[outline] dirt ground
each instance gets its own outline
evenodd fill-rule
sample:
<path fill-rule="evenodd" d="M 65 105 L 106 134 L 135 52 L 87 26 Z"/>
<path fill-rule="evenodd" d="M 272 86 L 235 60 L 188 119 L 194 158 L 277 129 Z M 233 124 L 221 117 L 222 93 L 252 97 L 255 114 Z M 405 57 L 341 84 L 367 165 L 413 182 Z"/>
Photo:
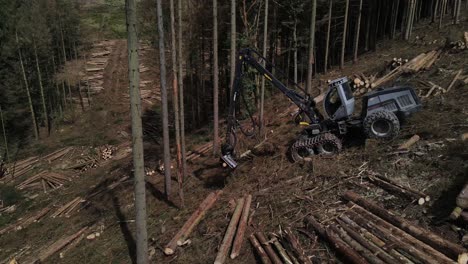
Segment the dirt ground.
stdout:
<path fill-rule="evenodd" d="M 459 140 L 461 134 L 468 132 L 468 86 L 460 82 L 448 93 L 423 99 L 423 110 L 410 118 L 402 129 L 399 137 L 389 142 L 366 141 L 365 146 L 349 147 L 338 155 L 330 157 L 314 157 L 312 162 L 294 164 L 289 161 L 286 154 L 288 146 L 300 131 L 285 111 L 291 104 L 281 95 L 275 94 L 267 105 L 266 138 L 248 139 L 240 138 L 239 153 L 265 140 L 264 146 L 247 159 L 242 161 L 236 170 L 230 171 L 222 168 L 217 157 L 204 156 L 190 164 L 190 173 L 184 184 L 186 207 L 181 209 L 174 175 L 173 187 L 175 191 L 170 201 L 165 201 L 163 175 L 158 173 L 148 177 L 147 190 L 148 231 L 153 263 L 208 263 L 213 262 L 234 208 L 233 200 L 252 193 L 253 217 L 246 234 L 256 231 L 279 234 L 287 227 L 302 231 L 304 216 L 317 215 L 321 221 L 330 221 L 347 207 L 341 197 L 346 190 L 352 190 L 447 238 L 458 243 L 467 227 L 448 220 L 448 216 L 455 205 L 455 197 L 468 179 L 468 142 Z M 85 239 L 61 257 L 57 254 L 48 259 L 45 263 L 131 263 L 135 252 L 134 237 L 135 225 L 132 180 L 126 180 L 110 191 L 105 187 L 126 176 L 132 177 L 131 156 L 85 172 L 67 171 L 74 179 L 60 190 L 21 200 L 15 212 L 1 216 L 0 228 L 44 207 L 56 208 L 77 196 L 88 197 L 86 206 L 68 218 L 45 218 L 25 229 L 0 235 L 0 263 L 19 252 L 23 252 L 16 260 L 26 263 L 56 240 L 73 233 L 83 226 L 92 226 L 91 230 L 100 232 L 100 236 L 92 240 Z M 75 126 L 63 127 L 61 133 L 68 136 L 82 134 L 86 131 L 100 131 L 116 145 L 129 141 L 129 102 L 124 95 L 127 91 L 126 48 L 125 40 L 119 40 L 105 73 L 104 93 L 94 100 L 93 114 L 85 114 Z M 440 47 L 445 40 L 468 30 L 468 21 L 456 26 L 446 26 L 439 32 L 425 22 L 418 26 L 411 41 L 390 40 L 382 42 L 376 51 L 362 55 L 356 64 L 348 63 L 343 70 L 332 70 L 326 75 L 317 76 L 313 83 L 324 89 L 326 80 L 341 76 L 351 76 L 356 73 L 373 74 L 385 71 L 385 67 L 394 57 L 411 59 L 420 53 Z M 459 68 L 468 75 L 468 51 L 447 50 L 430 70 L 399 77 L 394 83 L 411 85 L 423 96 L 429 90 L 419 81 L 431 81 L 446 88 Z M 210 191 L 223 189 L 223 194 L 191 235 L 191 244 L 178 249 L 177 254 L 167 258 L 161 250 Z M 366 181 L 365 177 L 374 173 L 384 175 L 402 184 L 427 193 L 433 200 L 420 207 L 412 201 L 381 189 Z M 307 232 L 296 232 L 308 255 L 313 255 L 320 263 L 347 263 L 336 256 L 323 240 L 310 239 Z M 155 167 L 162 151 L 156 139 L 147 138 L 145 158 L 149 167 Z M 249 241 L 245 240 L 239 257 L 227 263 L 258 263 Z M 422 139 L 406 154 L 393 155 L 395 147 L 417 133 Z M 141 62 L 152 70 L 144 78 L 157 80 L 157 64 L 147 56 Z M 143 118 L 150 116 L 152 107 L 148 106 Z M 56 147 L 67 145 L 64 141 L 55 143 Z M 189 146 L 194 135 L 187 133 Z M 155 121 L 148 129 L 158 125 Z"/>

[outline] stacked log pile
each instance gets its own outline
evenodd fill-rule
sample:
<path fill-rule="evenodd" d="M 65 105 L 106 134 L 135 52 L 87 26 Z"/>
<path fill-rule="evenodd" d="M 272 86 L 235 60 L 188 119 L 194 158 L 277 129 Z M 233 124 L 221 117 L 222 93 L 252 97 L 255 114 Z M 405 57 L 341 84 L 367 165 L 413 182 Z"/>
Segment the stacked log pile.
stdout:
<path fill-rule="evenodd" d="M 31 215 L 23 219 L 23 218 L 20 219 L 14 223 L 7 226 L 1 229 L 0 230 L 0 235 L 2 235 L 11 231 L 15 230 L 19 230 L 23 229 L 27 227 L 33 223 L 40 221 L 50 210 L 50 208 L 46 208 L 34 213 Z"/>
<path fill-rule="evenodd" d="M 447 240 L 432 232 L 412 223 L 390 211 L 352 192 L 348 192 L 343 196 L 348 201 L 348 210 L 325 225 L 320 223 L 313 217 L 306 217 L 306 224 L 313 229 L 343 256 L 350 263 L 457 263 L 466 263 L 467 256 L 467 250 L 459 245 Z"/>
<path fill-rule="evenodd" d="M 194 150 L 193 151 L 189 151 L 186 153 L 187 161 L 193 162 L 195 160 L 199 158 L 203 155 L 207 153 L 212 149 L 213 144 L 210 140 L 210 142 L 204 144 L 198 147 Z"/>
<path fill-rule="evenodd" d="M 85 73 L 82 81 L 87 85 L 82 85 L 83 92 L 87 92 L 88 87 L 91 94 L 96 94 L 100 92 L 104 89 L 103 85 L 103 81 L 104 71 L 108 63 L 109 57 L 116 42 L 112 41 L 103 41 L 94 45 L 91 51 L 90 58 L 86 63 Z"/>
<path fill-rule="evenodd" d="M 397 67 L 384 76 L 374 81 L 371 85 L 372 88 L 378 87 L 385 83 L 394 79 L 404 73 L 416 73 L 422 70 L 426 70 L 430 68 L 437 60 L 441 54 L 442 50 L 434 50 L 429 52 L 420 54 L 407 63 L 403 65 Z"/>
<path fill-rule="evenodd" d="M 56 210 L 50 217 L 53 218 L 60 217 L 64 217 L 69 218 L 72 214 L 80 209 L 81 208 L 79 208 L 82 203 L 86 202 L 86 200 L 80 197 L 76 197 L 71 201 L 65 204 Z"/>
<path fill-rule="evenodd" d="M 14 178 L 17 178 L 27 174 L 31 172 L 41 160 L 41 159 L 36 156 L 6 165 L 6 175 L 3 180 L 8 181 Z"/>
<path fill-rule="evenodd" d="M 376 77 L 375 75 L 369 76 L 369 77 L 363 74 L 355 74 L 354 77 L 352 85 L 353 91 L 353 95 L 356 96 L 362 95 L 367 93 L 371 91 L 373 87 L 372 88 L 372 83 L 374 82 Z"/>
<path fill-rule="evenodd" d="M 41 158 L 44 160 L 48 162 L 49 164 L 53 162 L 58 159 L 62 158 L 72 150 L 75 149 L 72 147 L 67 147 L 60 149 L 49 154 Z"/>
<path fill-rule="evenodd" d="M 17 189 L 21 190 L 29 188 L 42 188 L 45 193 L 49 190 L 54 190 L 59 188 L 63 186 L 66 182 L 71 180 L 69 178 L 63 175 L 57 173 L 51 172 L 46 172 L 44 171 L 29 178 L 16 186 Z"/>
<path fill-rule="evenodd" d="M 390 68 L 393 69 L 394 69 L 398 67 L 403 65 L 409 61 L 408 59 L 398 58 L 393 58 L 393 59 L 390 64 Z"/>
<path fill-rule="evenodd" d="M 249 238 L 253 247 L 263 263 L 267 264 L 297 263 L 312 264 L 312 261 L 301 244 L 298 238 L 292 230 L 292 229 L 288 227 L 283 231 L 283 236 L 279 236 L 275 234 L 270 234 L 269 238 L 267 239 L 263 232 L 259 231 L 251 235 Z"/>

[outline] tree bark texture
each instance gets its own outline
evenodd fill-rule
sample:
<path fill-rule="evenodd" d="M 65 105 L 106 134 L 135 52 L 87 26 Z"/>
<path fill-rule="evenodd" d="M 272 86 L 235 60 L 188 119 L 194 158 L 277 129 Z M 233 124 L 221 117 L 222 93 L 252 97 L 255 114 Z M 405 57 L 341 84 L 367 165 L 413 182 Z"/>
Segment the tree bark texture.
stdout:
<path fill-rule="evenodd" d="M 164 34 L 164 29 L 163 16 L 161 4 L 161 0 L 157 0 L 157 8 L 158 26 L 159 42 L 160 74 L 160 80 L 162 108 L 163 147 L 164 172 L 165 178 L 165 193 L 168 200 L 171 195 L 171 159 L 169 141 L 168 113 L 166 71 L 165 47 Z"/>
<path fill-rule="evenodd" d="M 131 110 L 132 136 L 132 149 L 134 172 L 134 182 L 136 221 L 136 256 L 138 264 L 144 264 L 148 263 L 147 227 L 146 224 L 146 201 L 145 178 L 144 164 L 143 141 L 142 123 L 141 118 L 141 100 L 139 88 L 139 71 L 138 50 L 136 5 L 135 0 L 126 0 L 126 5 L 127 29 L 128 39 L 127 43 L 128 47 L 129 79 Z"/>

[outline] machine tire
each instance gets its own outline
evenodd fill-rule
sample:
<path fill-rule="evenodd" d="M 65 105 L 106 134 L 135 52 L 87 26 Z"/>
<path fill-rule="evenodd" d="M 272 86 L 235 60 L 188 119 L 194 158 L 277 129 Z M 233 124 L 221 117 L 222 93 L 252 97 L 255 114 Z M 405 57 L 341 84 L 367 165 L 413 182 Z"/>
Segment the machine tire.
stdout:
<path fill-rule="evenodd" d="M 342 148 L 342 144 L 340 139 L 334 135 L 330 133 L 324 133 L 311 138 L 302 138 L 298 140 L 293 144 L 291 146 L 289 150 L 289 154 L 292 160 L 292 161 L 296 162 L 300 161 L 304 159 L 304 155 L 301 155 L 300 151 L 306 151 L 310 153 L 310 156 L 313 156 L 314 151 L 312 150 L 316 149 L 318 155 L 331 155 L 336 154 L 340 152 Z M 325 144 L 327 150 L 325 152 Z"/>
<path fill-rule="evenodd" d="M 400 124 L 399 120 L 396 115 L 392 112 L 387 111 L 383 110 L 374 113 L 366 117 L 363 123 L 364 132 L 368 138 L 380 139 L 384 139 L 386 140 L 391 139 L 398 135 L 400 130 Z"/>

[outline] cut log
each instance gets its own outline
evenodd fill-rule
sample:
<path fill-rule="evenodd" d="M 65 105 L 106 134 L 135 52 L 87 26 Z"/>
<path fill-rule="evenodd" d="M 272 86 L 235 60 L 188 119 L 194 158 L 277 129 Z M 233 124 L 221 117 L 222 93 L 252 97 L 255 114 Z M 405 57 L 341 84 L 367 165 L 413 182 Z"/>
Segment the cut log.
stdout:
<path fill-rule="evenodd" d="M 399 150 L 406 150 L 408 149 L 413 145 L 420 140 L 420 137 L 417 135 L 413 135 L 411 138 L 404 143 L 399 146 L 398 149 Z"/>
<path fill-rule="evenodd" d="M 89 72 L 95 72 L 102 71 L 105 69 L 100 67 L 95 67 L 93 68 L 86 68 L 86 71 Z"/>
<path fill-rule="evenodd" d="M 339 228 L 333 224 L 329 225 L 329 227 L 334 233 L 339 235 L 342 240 L 349 246 L 352 248 L 371 263 L 374 264 L 385 264 L 383 261 L 373 254 L 370 250 L 366 248 L 357 241 L 352 238 L 348 233 L 344 231 L 344 229 Z"/>
<path fill-rule="evenodd" d="M 217 264 L 222 264 L 225 262 L 228 252 L 228 251 L 232 244 L 237 226 L 239 222 L 244 206 L 245 200 L 244 198 L 239 198 L 241 199 L 238 199 L 236 207 L 229 224 L 225 234 L 217 255 L 214 263 Z M 252 237 L 256 240 L 254 236 L 252 234 L 251 238 Z"/>
<path fill-rule="evenodd" d="M 445 239 L 434 233 L 428 230 L 419 227 L 411 223 L 403 218 L 396 215 L 390 211 L 383 208 L 374 203 L 363 198 L 353 192 L 349 191 L 345 193 L 344 198 L 357 204 L 367 209 L 371 212 L 383 219 L 400 228 L 411 235 L 440 251 L 451 258 L 456 259 L 462 254 L 466 254 L 466 250 L 462 247 Z"/>
<path fill-rule="evenodd" d="M 465 133 L 461 135 L 461 139 L 462 141 L 466 141 L 468 138 L 468 133 Z"/>
<path fill-rule="evenodd" d="M 459 194 L 456 199 L 456 202 L 457 206 L 462 208 L 463 209 L 468 209 L 468 185 L 467 183 Z"/>
<path fill-rule="evenodd" d="M 93 53 L 92 52 L 91 57 L 95 58 L 96 57 L 100 57 L 109 55 L 111 52 L 109 51 L 105 51 L 101 52 Z"/>
<path fill-rule="evenodd" d="M 399 186 L 390 183 L 390 182 L 374 177 L 370 176 L 366 178 L 372 183 L 386 190 L 403 196 L 404 197 L 411 199 L 415 199 L 419 205 L 423 205 L 425 203 L 425 199 L 423 197 L 417 196 L 413 193 L 404 189 Z"/>
<path fill-rule="evenodd" d="M 291 229 L 292 228 L 287 228 L 284 233 L 286 239 L 289 243 L 290 244 L 296 258 L 299 259 L 300 263 L 308 264 L 312 264 L 312 261 L 307 257 L 305 252 L 298 239 L 293 233 Z"/>
<path fill-rule="evenodd" d="M 252 199 L 252 195 L 248 195 L 245 199 L 244 205 L 242 211 L 242 216 L 241 216 L 237 230 L 233 244 L 231 253 L 230 258 L 233 259 L 239 256 L 242 245 L 247 224 L 247 221 L 249 217 L 250 207 Z"/>
<path fill-rule="evenodd" d="M 374 254 L 383 260 L 388 263 L 394 263 L 398 262 L 401 263 L 409 264 L 413 263 L 399 253 L 394 249 L 386 247 L 386 243 L 370 232 L 366 229 L 361 227 L 344 214 L 337 219 L 337 220 L 340 225 L 356 240 L 364 246 L 374 252 Z M 387 250 L 382 250 L 385 248 Z"/>
<path fill-rule="evenodd" d="M 262 247 L 259 242 L 255 237 L 253 233 L 249 238 L 252 244 L 252 245 L 255 249 L 263 264 L 270 264 L 272 263 L 268 257 L 265 251 Z M 219 263 L 217 262 L 215 261 L 215 263 Z M 218 262 L 221 263 L 223 262 Z"/>
<path fill-rule="evenodd" d="M 278 252 L 279 256 L 280 256 L 284 263 L 289 264 L 293 264 L 292 260 L 291 260 L 286 251 L 279 241 L 275 236 L 271 236 L 269 240 L 273 242 L 273 244 Z"/>
<path fill-rule="evenodd" d="M 360 256 L 357 252 L 348 246 L 340 239 L 336 235 L 331 232 L 327 230 L 317 221 L 312 216 L 308 216 L 305 220 L 307 225 L 312 226 L 315 231 L 323 238 L 328 241 L 331 246 L 339 253 L 345 257 L 351 263 L 360 264 L 365 263 L 369 263 L 364 258 Z"/>
<path fill-rule="evenodd" d="M 264 249 L 272 263 L 275 264 L 281 264 L 283 263 L 273 249 L 271 245 L 272 243 L 272 241 L 268 241 L 262 232 L 258 232 L 254 234 Z"/>
<path fill-rule="evenodd" d="M 201 220 L 210 208 L 211 208 L 222 193 L 221 190 L 209 194 L 194 213 L 190 217 L 169 243 L 165 246 L 164 251 L 165 255 L 170 255 L 174 254 L 176 249 L 177 245 L 183 245 L 184 243 L 191 233 L 193 229 Z"/>
<path fill-rule="evenodd" d="M 89 227 L 84 227 L 74 234 L 71 235 L 61 239 L 57 241 L 39 253 L 39 257 L 37 259 L 34 263 L 41 263 L 48 258 L 72 242 L 83 234 L 88 228 Z"/>
<path fill-rule="evenodd" d="M 364 217 L 367 221 L 371 221 L 377 225 L 384 232 L 391 234 L 395 237 L 399 238 L 399 241 L 406 243 L 411 246 L 423 252 L 423 255 L 430 257 L 430 259 L 435 260 L 439 263 L 453 263 L 453 260 L 452 260 L 440 252 L 431 247 L 407 233 L 384 220 L 380 218 L 369 212 L 363 208 L 357 205 L 350 204 L 354 211 L 356 211 L 360 216 Z"/>
<path fill-rule="evenodd" d="M 442 50 L 439 50 L 434 56 L 431 60 L 429 60 L 423 68 L 425 70 L 427 70 L 432 67 L 432 66 L 437 60 L 442 52 Z"/>
<path fill-rule="evenodd" d="M 373 256 L 377 257 L 383 261 L 387 263 L 392 263 L 399 262 L 394 258 L 377 246 L 368 240 L 366 239 L 347 225 L 342 221 L 338 219 L 336 219 L 337 222 L 346 233 L 354 240 L 371 252 Z"/>
<path fill-rule="evenodd" d="M 405 240 L 389 231 L 378 224 L 371 219 L 368 218 L 368 216 L 365 217 L 354 211 L 349 211 L 348 214 L 351 219 L 377 236 L 387 244 L 390 245 L 407 258 L 416 263 L 426 263 L 430 264 L 449 263 L 453 263 L 453 261 L 449 262 L 445 261 L 439 262 L 430 255 L 425 252 L 420 248 L 420 244 L 415 245 L 409 243 Z"/>
<path fill-rule="evenodd" d="M 461 68 L 456 74 L 452 81 L 446 89 L 444 93 L 446 93 L 450 91 L 450 90 L 455 84 L 461 74 L 463 70 Z"/>

